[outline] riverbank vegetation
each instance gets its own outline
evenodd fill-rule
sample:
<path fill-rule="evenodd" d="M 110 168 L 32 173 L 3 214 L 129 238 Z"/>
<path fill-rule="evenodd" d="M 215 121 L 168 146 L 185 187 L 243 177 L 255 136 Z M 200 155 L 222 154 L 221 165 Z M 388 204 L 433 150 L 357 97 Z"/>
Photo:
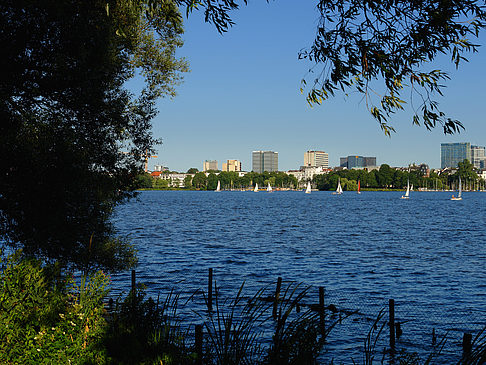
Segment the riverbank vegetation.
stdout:
<path fill-rule="evenodd" d="M 247 189 L 254 188 L 257 183 L 261 189 L 270 184 L 273 188 L 297 189 L 299 184 L 297 178 L 284 172 L 266 172 L 262 173 L 248 172 L 243 176 L 239 176 L 238 172 L 224 172 L 210 171 L 207 176 L 205 172 L 195 172 L 193 176 L 188 174 L 184 179 L 184 184 L 183 188 L 187 190 L 216 190 L 219 181 L 222 190 L 241 189 Z M 182 187 L 172 187 L 170 173 L 166 172 L 165 178 L 153 178 L 148 174 L 140 175 L 138 179 L 140 183 L 139 187 L 143 189 L 147 189 L 164 190 L 168 189 L 173 190 L 180 190 Z"/>
<path fill-rule="evenodd" d="M 38 260 L 25 258 L 20 251 L 10 257 L 1 261 L 0 282 L 0 363 L 5 364 L 194 364 L 220 365 L 267 364 L 333 364 L 333 347 L 326 348 L 326 339 L 338 324 L 352 319 L 353 312 L 344 317 L 331 315 L 337 308 L 305 303 L 309 288 L 290 283 L 282 286 L 275 301 L 274 292 L 262 289 L 250 297 L 244 295 L 243 285 L 238 293 L 225 299 L 220 298 L 217 288 L 213 300 L 213 310 L 198 310 L 199 321 L 189 324 L 179 312 L 180 297 L 173 291 L 164 298 L 148 299 L 142 286 L 107 305 L 110 277 L 100 271 L 76 281 L 73 276 L 62 271 L 58 265 L 43 265 Z M 398 364 L 419 365 L 444 363 L 439 355 L 446 343 L 446 338 L 440 339 L 430 353 L 421 355 L 407 351 L 406 345 L 397 344 L 397 352 L 393 355 L 378 348 L 381 336 L 386 336 L 387 322 L 383 310 L 371 325 L 368 334 L 363 333 L 362 353 L 336 363 L 347 363 L 369 365 L 383 363 L 384 358 Z M 474 338 L 466 355 L 457 355 L 459 365 L 478 365 L 486 362 L 486 333 L 482 330 Z"/>
<path fill-rule="evenodd" d="M 362 189 L 377 190 L 398 190 L 406 188 L 408 181 L 415 189 L 434 190 L 440 190 L 457 189 L 459 176 L 462 178 L 463 189 L 472 190 L 485 189 L 485 181 L 479 177 L 473 166 L 468 160 L 460 161 L 458 168 L 453 170 L 449 169 L 441 171 L 431 171 L 428 173 L 417 166 L 413 166 L 409 169 L 395 169 L 386 164 L 381 165 L 379 169 L 368 171 L 365 169 L 349 169 L 330 172 L 329 174 L 315 175 L 312 182 L 320 190 L 335 190 L 339 180 L 343 189 L 353 191 L 357 190 L 359 181 Z"/>

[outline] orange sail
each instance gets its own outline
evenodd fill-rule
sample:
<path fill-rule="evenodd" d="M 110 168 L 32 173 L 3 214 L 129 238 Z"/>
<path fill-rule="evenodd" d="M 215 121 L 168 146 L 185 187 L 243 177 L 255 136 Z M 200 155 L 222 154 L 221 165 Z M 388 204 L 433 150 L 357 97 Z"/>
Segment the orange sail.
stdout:
<path fill-rule="evenodd" d="M 358 180 L 358 194 L 360 194 L 360 180 Z"/>

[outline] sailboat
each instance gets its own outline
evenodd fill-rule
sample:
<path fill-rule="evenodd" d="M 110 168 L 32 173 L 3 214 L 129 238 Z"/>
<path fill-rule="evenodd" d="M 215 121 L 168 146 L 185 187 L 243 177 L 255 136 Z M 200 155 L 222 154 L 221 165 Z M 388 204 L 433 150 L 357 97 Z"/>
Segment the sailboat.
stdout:
<path fill-rule="evenodd" d="M 254 190 L 254 192 L 258 192 L 258 183 L 256 183 Z"/>
<path fill-rule="evenodd" d="M 410 186 L 409 179 L 407 179 L 407 189 L 405 193 L 405 195 L 401 196 L 401 199 L 409 199 L 410 191 Z"/>
<path fill-rule="evenodd" d="M 267 190 L 267 192 L 272 192 L 272 188 L 270 184 L 271 183 L 268 183 Z"/>
<path fill-rule="evenodd" d="M 456 197 L 453 195 L 452 194 L 451 200 L 462 200 L 462 185 L 460 175 L 459 177 L 459 189 L 458 196 Z"/>
<path fill-rule="evenodd" d="M 222 191 L 221 190 L 220 183 L 219 179 L 218 182 L 217 187 L 215 191 L 218 192 Z"/>
<path fill-rule="evenodd" d="M 338 195 L 342 194 L 343 191 L 340 183 L 340 178 L 338 181 L 338 185 L 336 191 L 332 194 L 334 195 Z"/>
<path fill-rule="evenodd" d="M 310 194 L 311 192 L 311 185 L 310 181 L 309 181 L 306 188 L 305 192 L 306 194 Z"/>
<path fill-rule="evenodd" d="M 358 180 L 358 186 L 357 193 L 360 194 L 361 194 L 360 187 L 360 180 Z"/>

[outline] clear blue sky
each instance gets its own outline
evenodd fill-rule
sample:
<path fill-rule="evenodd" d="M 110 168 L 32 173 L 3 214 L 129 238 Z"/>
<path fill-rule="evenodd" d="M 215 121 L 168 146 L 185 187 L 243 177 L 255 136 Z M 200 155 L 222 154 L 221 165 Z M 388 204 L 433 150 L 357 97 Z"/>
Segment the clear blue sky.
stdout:
<path fill-rule="evenodd" d="M 192 166 L 202 170 L 203 160 L 217 160 L 220 167 L 228 159 L 242 160 L 243 170 L 251 171 L 251 153 L 254 149 L 279 151 L 279 170 L 297 169 L 303 162 L 304 151 L 321 150 L 328 152 L 331 167 L 339 164 L 339 157 L 351 155 L 376 156 L 378 165 L 385 163 L 395 166 L 405 166 L 411 163 L 426 163 L 433 168 L 440 167 L 440 142 L 468 142 L 482 146 L 486 145 L 486 128 L 484 107 L 486 103 L 485 81 L 486 49 L 469 56 L 470 62 L 456 71 L 446 57 L 438 61 L 438 67 L 451 71 L 451 79 L 445 92 L 445 97 L 439 100 L 444 111 L 465 124 L 467 130 L 458 135 L 445 136 L 440 127 L 431 132 L 411 124 L 411 112 L 407 111 L 397 114 L 392 123 L 398 132 L 387 138 L 357 96 L 346 97 L 341 94 L 319 106 L 310 108 L 300 90 L 300 82 L 310 65 L 297 58 L 299 50 L 310 45 L 313 40 L 317 19 L 314 1 L 279 0 L 268 4 L 263 0 L 255 0 L 232 14 L 236 24 L 228 33 L 220 35 L 212 25 L 205 23 L 201 12 L 194 13 L 185 22 L 185 44 L 178 54 L 189 60 L 191 72 L 186 74 L 175 99 L 162 99 L 158 104 L 159 113 L 154 122 L 154 134 L 164 141 L 158 148 L 158 157 L 149 161 L 150 170 L 156 164 L 167 166 L 172 170 L 185 171 Z"/>

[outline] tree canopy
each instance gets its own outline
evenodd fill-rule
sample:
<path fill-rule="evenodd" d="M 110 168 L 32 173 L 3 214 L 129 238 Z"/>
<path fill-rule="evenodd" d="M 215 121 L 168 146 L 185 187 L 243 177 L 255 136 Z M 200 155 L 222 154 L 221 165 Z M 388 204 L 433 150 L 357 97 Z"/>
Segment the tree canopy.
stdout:
<path fill-rule="evenodd" d="M 132 265 L 135 259 L 134 248 L 122 239 L 117 238 L 109 218 L 115 205 L 132 196 L 146 154 L 151 152 L 158 140 L 151 134 L 151 120 L 155 113 L 155 101 L 157 97 L 174 95 L 174 88 L 187 68 L 186 62 L 175 57 L 176 48 L 181 46 L 182 18 L 173 1 L 30 0 L 7 0 L 0 3 L 0 46 L 3 51 L 0 88 L 0 235 L 4 244 L 23 249 L 25 253 L 84 269 L 99 267 L 115 270 Z M 145 85 L 139 96 L 126 90 L 125 83 L 137 73 L 144 77 Z"/>
<path fill-rule="evenodd" d="M 465 61 L 467 52 L 476 52 L 480 46 L 474 42 L 485 25 L 486 13 L 484 1 L 474 0 L 317 0 L 316 7 L 319 17 L 314 42 L 298 54 L 300 58 L 310 60 L 314 65 L 302 81 L 301 92 L 306 94 L 309 105 L 319 104 L 340 92 L 347 93 L 356 92 L 362 95 L 371 114 L 375 118 L 386 135 L 395 131 L 391 119 L 396 112 L 403 109 L 406 103 L 404 94 L 411 92 L 409 102 L 413 111 L 412 122 L 416 125 L 422 125 L 429 130 L 441 125 L 445 134 L 460 132 L 464 127 L 461 122 L 446 115 L 439 107 L 438 96 L 442 95 L 444 84 L 451 76 L 444 71 L 429 66 L 441 54 L 449 55 L 453 64 L 457 67 Z M 219 32 L 224 32 L 233 24 L 229 13 L 239 7 L 238 0 L 207 0 L 198 2 L 190 0 L 179 0 L 179 3 L 186 3 L 188 13 L 199 7 L 204 8 L 206 20 L 215 24 Z M 244 0 L 240 4 L 248 3 Z"/>

